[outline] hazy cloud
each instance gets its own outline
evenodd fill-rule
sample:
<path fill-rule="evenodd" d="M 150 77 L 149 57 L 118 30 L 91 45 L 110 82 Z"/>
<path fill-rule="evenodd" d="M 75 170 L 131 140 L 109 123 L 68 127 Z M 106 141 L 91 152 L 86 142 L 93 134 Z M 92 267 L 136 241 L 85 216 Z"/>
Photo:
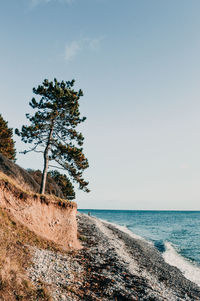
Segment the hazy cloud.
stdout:
<path fill-rule="evenodd" d="M 182 163 L 184 164 L 181 164 L 180 168 L 183 169 L 189 169 L 190 167 L 190 165 L 186 163 Z"/>
<path fill-rule="evenodd" d="M 66 61 L 70 61 L 73 57 L 77 55 L 77 54 L 81 49 L 82 48 L 81 43 L 80 41 L 72 41 L 71 43 L 66 45 L 65 52 L 65 57 Z"/>
<path fill-rule="evenodd" d="M 45 3 L 47 4 L 51 2 L 65 3 L 69 4 L 75 1 L 73 0 L 31 0 L 31 6 L 34 7 L 40 4 Z"/>
<path fill-rule="evenodd" d="M 89 39 L 88 42 L 88 46 L 91 50 L 95 50 L 99 49 L 101 41 L 104 39 L 102 38 L 98 38 L 94 39 Z"/>
<path fill-rule="evenodd" d="M 85 50 L 95 51 L 99 49 L 100 47 L 101 41 L 104 39 L 101 37 L 99 38 L 93 38 L 95 39 L 86 38 L 78 40 L 71 41 L 71 42 L 66 44 L 65 49 L 65 59 L 66 61 L 70 61 L 79 53 Z"/>

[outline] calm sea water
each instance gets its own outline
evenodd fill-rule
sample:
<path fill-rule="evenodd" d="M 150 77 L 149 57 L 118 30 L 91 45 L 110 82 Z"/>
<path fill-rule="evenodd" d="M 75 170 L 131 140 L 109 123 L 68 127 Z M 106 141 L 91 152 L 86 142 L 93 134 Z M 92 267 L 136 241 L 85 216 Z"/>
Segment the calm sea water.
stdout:
<path fill-rule="evenodd" d="M 122 227 L 124 231 L 138 235 L 142 239 L 147 240 L 154 244 L 157 249 L 161 252 L 165 261 L 172 265 L 176 266 L 183 272 L 186 277 L 196 283 L 200 286 L 200 211 L 143 211 L 121 210 L 91 210 L 78 210 L 81 212 L 86 213 L 90 212 L 91 215 L 110 222 Z"/>

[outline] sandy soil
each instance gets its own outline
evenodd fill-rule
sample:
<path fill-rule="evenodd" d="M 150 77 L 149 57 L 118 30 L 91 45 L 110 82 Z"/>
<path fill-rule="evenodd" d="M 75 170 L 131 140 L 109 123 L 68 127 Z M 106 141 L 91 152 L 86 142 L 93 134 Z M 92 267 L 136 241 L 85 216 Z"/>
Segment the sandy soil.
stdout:
<path fill-rule="evenodd" d="M 77 209 L 77 204 L 73 202 L 63 200 L 51 195 L 42 195 L 31 193 L 24 191 L 11 180 L 3 174 L 0 178 L 0 207 L 8 212 L 12 215 L 14 219 L 18 221 L 36 234 L 59 245 L 63 250 L 80 249 L 81 247 L 77 237 L 77 223 L 76 219 Z"/>

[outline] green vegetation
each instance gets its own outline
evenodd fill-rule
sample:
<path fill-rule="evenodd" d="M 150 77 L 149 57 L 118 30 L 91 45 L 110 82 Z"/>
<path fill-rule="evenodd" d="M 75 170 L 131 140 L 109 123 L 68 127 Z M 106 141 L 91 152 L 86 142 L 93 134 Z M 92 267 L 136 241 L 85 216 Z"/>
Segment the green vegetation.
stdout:
<path fill-rule="evenodd" d="M 49 171 L 47 175 L 46 185 L 46 189 L 45 190 L 47 194 L 52 194 L 60 198 L 66 199 L 70 200 L 75 199 L 75 194 L 74 187 L 70 181 L 65 174 L 62 174 L 56 170 L 52 171 Z M 40 170 L 27 169 L 27 171 L 36 182 L 40 185 L 42 177 L 42 174 Z"/>
<path fill-rule="evenodd" d="M 49 82 L 46 78 L 43 83 L 36 88 L 33 88 L 33 92 L 41 97 L 38 102 L 34 97 L 29 104 L 32 108 L 36 110 L 35 115 L 25 114 L 31 124 L 27 126 L 23 125 L 21 131 L 16 128 L 15 133 L 21 137 L 22 141 L 32 145 L 31 149 L 23 151 L 25 154 L 30 151 L 42 152 L 44 157 L 44 165 L 40 193 L 45 193 L 46 180 L 50 160 L 56 162 L 56 166 L 52 167 L 60 168 L 68 172 L 68 174 L 71 180 L 79 184 L 79 189 L 89 193 L 88 184 L 83 178 L 82 173 L 89 166 L 88 161 L 83 152 L 82 146 L 84 138 L 82 134 L 76 131 L 76 127 L 81 123 L 85 121 L 85 117 L 80 118 L 79 105 L 79 100 L 83 93 L 80 89 L 77 93 L 73 88 L 75 80 L 64 82 L 65 81 L 59 82 L 55 79 Z M 64 180 L 68 181 L 68 177 Z"/>
<path fill-rule="evenodd" d="M 59 173 L 57 170 L 53 170 L 55 171 L 50 171 L 48 174 L 56 183 L 60 188 L 63 194 L 64 198 L 69 199 L 75 199 L 75 194 L 74 187 L 67 176 L 64 174 Z"/>
<path fill-rule="evenodd" d="M 1 114 L 0 115 L 0 153 L 1 153 L 6 157 L 11 160 L 14 161 L 16 160 L 16 152 L 13 139 L 13 132 L 12 128 L 8 128 L 8 122 L 6 122 L 3 118 Z"/>

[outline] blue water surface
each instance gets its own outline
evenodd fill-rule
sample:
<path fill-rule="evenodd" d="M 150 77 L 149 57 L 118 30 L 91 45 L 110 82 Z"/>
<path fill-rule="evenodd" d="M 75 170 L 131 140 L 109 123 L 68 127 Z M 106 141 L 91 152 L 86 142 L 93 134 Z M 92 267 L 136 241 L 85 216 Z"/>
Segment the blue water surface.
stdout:
<path fill-rule="evenodd" d="M 88 214 L 89 211 L 92 216 L 123 226 L 125 226 L 134 233 L 154 243 L 154 244 L 161 252 L 165 252 L 164 242 L 170 242 L 174 246 L 177 252 L 186 258 L 200 265 L 200 211 L 146 211 L 124 210 L 95 210 L 87 209 L 78 211 Z"/>

